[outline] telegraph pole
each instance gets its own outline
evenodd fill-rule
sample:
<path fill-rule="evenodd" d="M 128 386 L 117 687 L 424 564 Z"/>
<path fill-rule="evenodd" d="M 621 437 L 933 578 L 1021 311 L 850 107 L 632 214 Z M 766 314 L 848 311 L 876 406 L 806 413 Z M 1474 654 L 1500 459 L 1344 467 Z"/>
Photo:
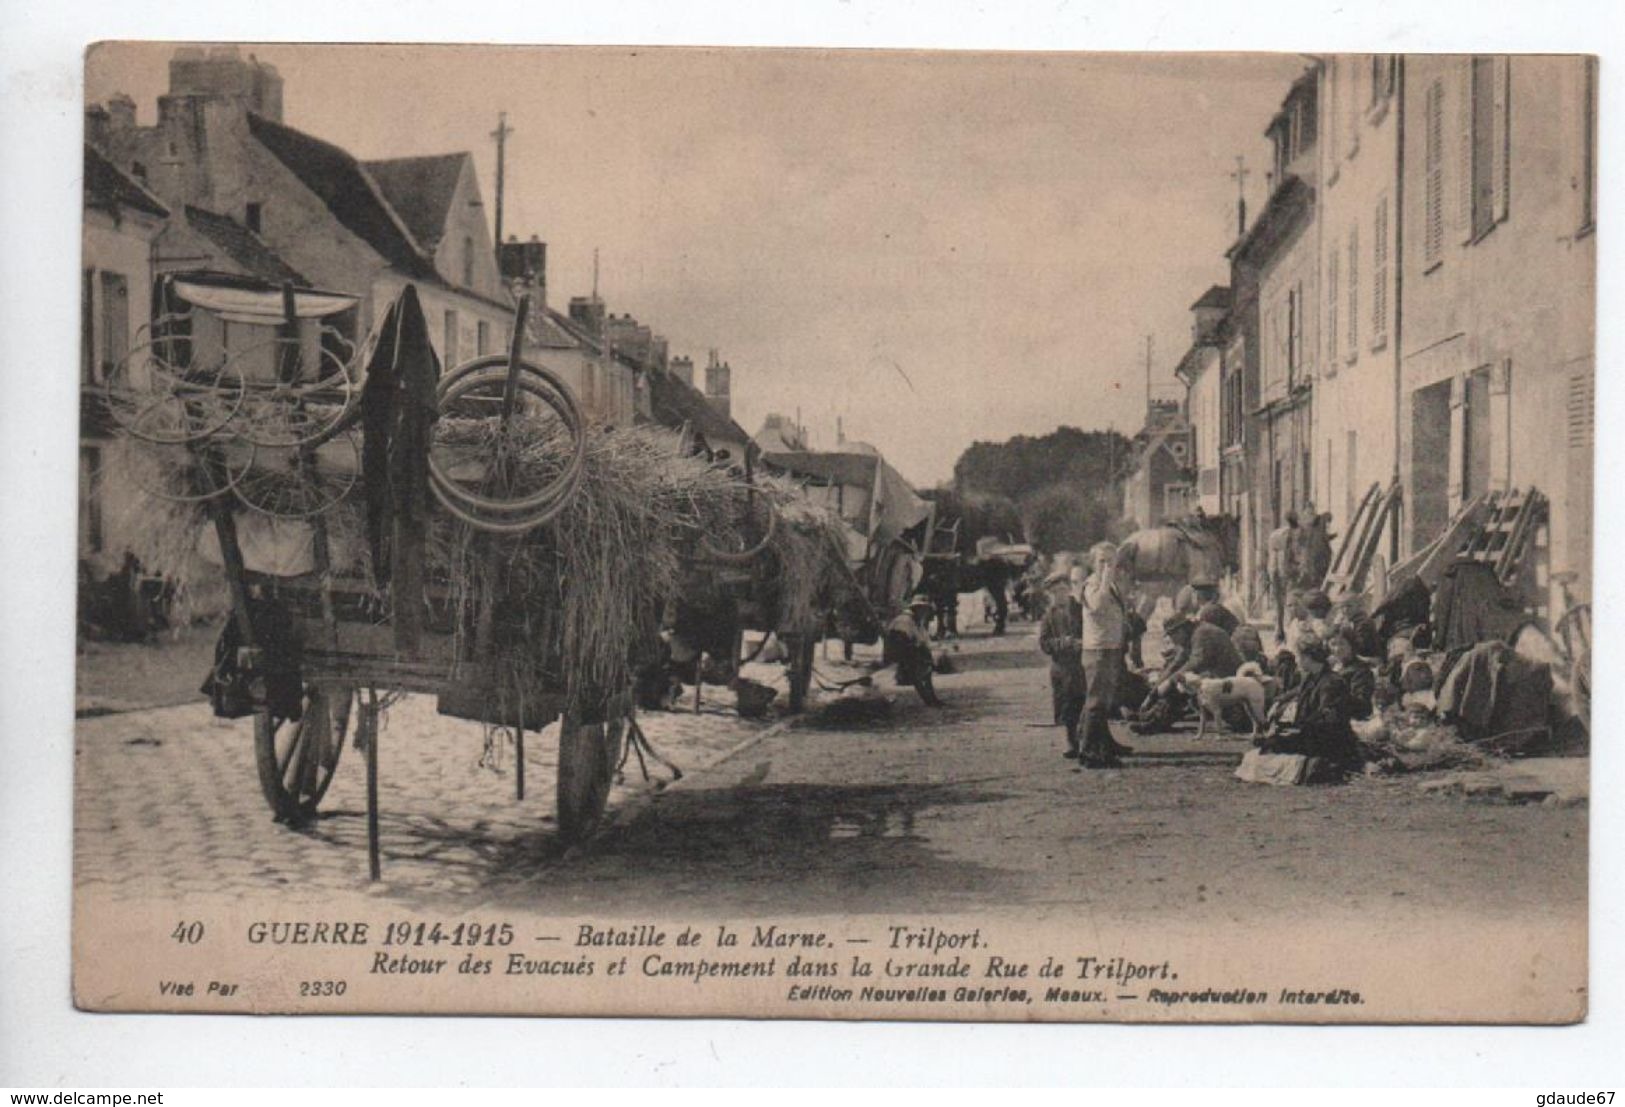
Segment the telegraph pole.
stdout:
<path fill-rule="evenodd" d="M 1145 383 L 1146 411 L 1148 422 L 1150 417 L 1152 406 L 1152 360 L 1153 338 L 1149 333 L 1146 337 L 1145 372 Z"/>
<path fill-rule="evenodd" d="M 495 193 L 495 234 L 499 265 L 501 246 L 504 240 L 503 233 L 504 200 L 505 184 L 505 149 L 506 137 L 514 132 L 506 123 L 506 112 L 499 112 L 499 125 L 490 135 L 496 142 L 497 155 Z"/>

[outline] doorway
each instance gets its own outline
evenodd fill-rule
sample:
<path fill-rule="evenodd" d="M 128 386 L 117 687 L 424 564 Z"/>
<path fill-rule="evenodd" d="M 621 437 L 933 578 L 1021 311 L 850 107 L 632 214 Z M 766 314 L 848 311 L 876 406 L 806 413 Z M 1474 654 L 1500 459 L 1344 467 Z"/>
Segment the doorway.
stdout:
<path fill-rule="evenodd" d="M 1419 549 L 1442 533 L 1449 520 L 1450 442 L 1450 407 L 1451 381 L 1445 380 L 1412 393 L 1411 464 L 1411 530 L 1414 549 Z"/>

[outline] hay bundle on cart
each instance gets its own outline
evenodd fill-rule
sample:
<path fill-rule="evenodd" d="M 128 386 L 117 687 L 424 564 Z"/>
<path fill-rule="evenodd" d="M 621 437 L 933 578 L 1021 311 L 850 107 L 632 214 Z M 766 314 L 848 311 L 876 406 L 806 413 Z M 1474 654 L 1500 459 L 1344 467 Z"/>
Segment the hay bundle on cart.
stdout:
<path fill-rule="evenodd" d="M 630 675 L 656 634 L 666 598 L 678 588 L 684 551 L 702 530 L 728 542 L 746 492 L 731 475 L 687 454 L 675 435 L 588 425 L 567 386 L 549 371 L 511 354 L 476 359 L 441 374 L 415 292 L 408 286 L 361 354 L 318 357 L 301 319 L 331 305 L 299 290 L 234 289 L 233 312 L 259 316 L 276 335 L 266 365 L 253 369 L 196 339 L 207 330 L 205 314 L 178 297 L 151 341 L 109 383 L 108 399 L 126 428 L 129 458 L 148 490 L 142 560 L 186 590 L 202 549 L 223 567 L 233 607 L 207 687 L 220 715 L 254 714 L 260 780 L 277 818 L 293 823 L 312 816 L 336 768 L 353 713 L 368 758 L 370 839 L 376 876 L 376 720 L 392 695 L 412 692 L 436 695 L 441 713 L 511 730 L 518 748 L 517 788 L 523 797 L 523 735 L 562 716 L 557 797 L 561 835 L 582 837 L 600 818 L 631 720 Z"/>

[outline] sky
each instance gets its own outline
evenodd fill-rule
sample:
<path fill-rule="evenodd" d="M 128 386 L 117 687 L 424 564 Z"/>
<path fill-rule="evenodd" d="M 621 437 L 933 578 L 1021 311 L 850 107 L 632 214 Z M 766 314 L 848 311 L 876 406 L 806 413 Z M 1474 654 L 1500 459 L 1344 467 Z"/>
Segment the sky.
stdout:
<path fill-rule="evenodd" d="M 367 159 L 472 150 L 489 211 L 493 211 L 497 112 L 509 114 L 505 231 L 549 242 L 549 297 L 555 307 L 592 288 L 594 249 L 599 253 L 599 289 L 611 312 L 630 312 L 700 364 L 712 347 L 733 366 L 734 418 L 753 433 L 768 412 L 799 413 L 817 447 L 833 446 L 839 416 L 847 438 L 871 442 L 917 486 L 943 481 L 970 442 L 1046 433 L 1060 425 L 1137 430 L 1145 406 L 1148 335 L 1154 389 L 1178 394 L 1173 368 L 1189 344 L 1189 305 L 1210 285 L 1228 280 L 1224 252 L 1236 235 L 1235 156 L 1246 157 L 1248 211 L 1262 209 L 1270 151 L 1262 131 L 1306 61 L 1302 55 L 1043 54 L 793 50 L 263 45 L 242 47 L 282 72 L 285 122 Z M 105 43 L 87 57 L 86 102 L 129 93 L 143 123 L 154 120 L 172 46 Z"/>

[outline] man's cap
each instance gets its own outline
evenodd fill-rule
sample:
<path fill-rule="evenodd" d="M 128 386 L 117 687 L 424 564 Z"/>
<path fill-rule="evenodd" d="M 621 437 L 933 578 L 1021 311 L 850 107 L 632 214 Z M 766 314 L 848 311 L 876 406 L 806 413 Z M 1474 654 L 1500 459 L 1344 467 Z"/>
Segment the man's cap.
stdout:
<path fill-rule="evenodd" d="M 912 597 L 907 605 L 908 610 L 914 610 L 920 608 L 931 609 L 935 606 L 930 598 L 922 594 Z"/>

